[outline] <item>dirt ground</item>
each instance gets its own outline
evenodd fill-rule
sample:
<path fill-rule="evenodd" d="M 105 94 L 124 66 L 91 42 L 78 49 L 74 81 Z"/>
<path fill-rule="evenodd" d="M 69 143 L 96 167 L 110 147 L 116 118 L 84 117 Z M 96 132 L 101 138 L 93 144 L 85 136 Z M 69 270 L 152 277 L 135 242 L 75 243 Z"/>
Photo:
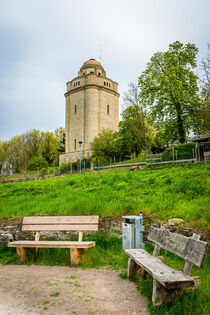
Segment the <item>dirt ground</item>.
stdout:
<path fill-rule="evenodd" d="M 147 314 L 147 301 L 137 290 L 135 284 L 126 279 L 121 279 L 118 275 L 119 272 L 103 268 L 99 269 L 85 269 L 65 267 L 36 266 L 0 265 L 0 315 L 6 315 L 10 314 L 14 315 L 43 314 L 77 314 L 86 315 L 94 314 L 101 315 L 112 314 L 120 315 L 137 314 Z"/>

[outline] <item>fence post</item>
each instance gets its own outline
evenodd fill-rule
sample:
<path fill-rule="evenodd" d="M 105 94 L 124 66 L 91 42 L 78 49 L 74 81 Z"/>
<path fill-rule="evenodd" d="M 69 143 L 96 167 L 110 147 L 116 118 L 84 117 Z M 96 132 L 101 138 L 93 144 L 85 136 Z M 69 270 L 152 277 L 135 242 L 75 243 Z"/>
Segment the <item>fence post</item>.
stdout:
<path fill-rule="evenodd" d="M 178 151 L 176 151 L 176 160 L 178 160 Z"/>
<path fill-rule="evenodd" d="M 174 165 L 174 148 L 173 146 L 172 151 L 173 163 Z"/>
<path fill-rule="evenodd" d="M 111 167 L 112 158 L 110 156 L 110 165 Z"/>

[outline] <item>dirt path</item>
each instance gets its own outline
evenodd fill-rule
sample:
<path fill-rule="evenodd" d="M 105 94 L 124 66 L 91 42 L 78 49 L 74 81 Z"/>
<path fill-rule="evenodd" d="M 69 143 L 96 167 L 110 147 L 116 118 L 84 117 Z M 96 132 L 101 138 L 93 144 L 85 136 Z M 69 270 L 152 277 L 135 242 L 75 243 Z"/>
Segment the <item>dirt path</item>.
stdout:
<path fill-rule="evenodd" d="M 75 314 L 86 315 L 94 314 L 101 315 L 112 314 L 116 315 L 141 314 L 147 314 L 147 303 L 145 298 L 138 292 L 134 283 L 120 278 L 117 271 L 103 269 L 87 269 L 83 270 L 78 268 L 39 266 L 4 266 L 0 265 L 0 315 L 6 315 L 51 314 Z"/>

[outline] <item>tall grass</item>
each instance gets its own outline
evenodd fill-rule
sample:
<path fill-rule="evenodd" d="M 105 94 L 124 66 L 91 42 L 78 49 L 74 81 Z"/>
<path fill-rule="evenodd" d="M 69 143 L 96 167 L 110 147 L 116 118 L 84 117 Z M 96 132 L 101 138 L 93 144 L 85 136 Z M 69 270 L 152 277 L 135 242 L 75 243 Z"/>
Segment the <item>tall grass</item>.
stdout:
<path fill-rule="evenodd" d="M 184 219 L 186 223 L 205 229 L 209 229 L 209 224 L 207 220 L 209 216 L 209 206 L 210 184 L 209 174 L 210 164 L 198 164 L 194 165 L 175 166 L 162 168 L 146 169 L 134 172 L 119 172 L 95 173 L 84 175 L 69 176 L 58 178 L 35 181 L 14 183 L 10 184 L 0 184 L 0 219 L 14 218 L 32 215 L 99 215 L 103 217 L 111 217 L 121 216 L 125 214 L 136 214 L 140 211 L 158 218 L 162 220 L 167 220 L 173 217 L 179 217 Z"/>

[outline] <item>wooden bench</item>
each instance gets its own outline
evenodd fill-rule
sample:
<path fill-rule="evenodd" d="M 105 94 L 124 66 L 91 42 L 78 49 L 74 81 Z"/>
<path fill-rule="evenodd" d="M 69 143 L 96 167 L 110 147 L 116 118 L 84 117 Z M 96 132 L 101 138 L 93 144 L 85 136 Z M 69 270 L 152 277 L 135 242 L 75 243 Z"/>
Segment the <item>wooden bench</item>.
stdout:
<path fill-rule="evenodd" d="M 17 264 L 21 264 L 24 260 L 27 248 L 35 248 L 37 253 L 38 248 L 70 248 L 70 261 L 71 265 L 76 265 L 80 262 L 83 252 L 87 249 L 95 246 L 95 242 L 82 241 L 84 231 L 97 231 L 99 226 L 99 216 L 38 216 L 36 217 L 24 217 L 22 225 L 22 231 L 34 231 L 36 232 L 34 241 L 24 240 L 9 242 L 8 245 L 10 247 L 16 247 L 17 255 Z M 78 241 L 40 241 L 40 231 L 79 231 L 79 237 Z"/>
<path fill-rule="evenodd" d="M 159 228 L 151 227 L 147 239 L 155 244 L 153 255 L 151 255 L 143 249 L 130 249 L 125 251 L 130 257 L 128 263 L 128 277 L 136 277 L 140 275 L 145 279 L 147 274 L 149 274 L 153 277 L 153 290 L 152 301 L 154 306 L 163 304 L 161 303 L 170 302 L 173 298 L 174 295 L 181 291 L 178 290 L 188 287 L 193 287 L 195 284 L 195 279 L 200 277 L 190 277 L 191 270 L 193 264 L 202 268 L 207 250 L 208 244 L 209 243 L 199 240 L 200 236 L 194 233 L 192 237 L 186 237 L 177 233 L 172 233 L 167 229 L 163 227 Z M 185 261 L 184 271 L 182 272 L 174 269 L 164 264 L 158 256 L 160 248 L 162 248 L 184 259 Z"/>

